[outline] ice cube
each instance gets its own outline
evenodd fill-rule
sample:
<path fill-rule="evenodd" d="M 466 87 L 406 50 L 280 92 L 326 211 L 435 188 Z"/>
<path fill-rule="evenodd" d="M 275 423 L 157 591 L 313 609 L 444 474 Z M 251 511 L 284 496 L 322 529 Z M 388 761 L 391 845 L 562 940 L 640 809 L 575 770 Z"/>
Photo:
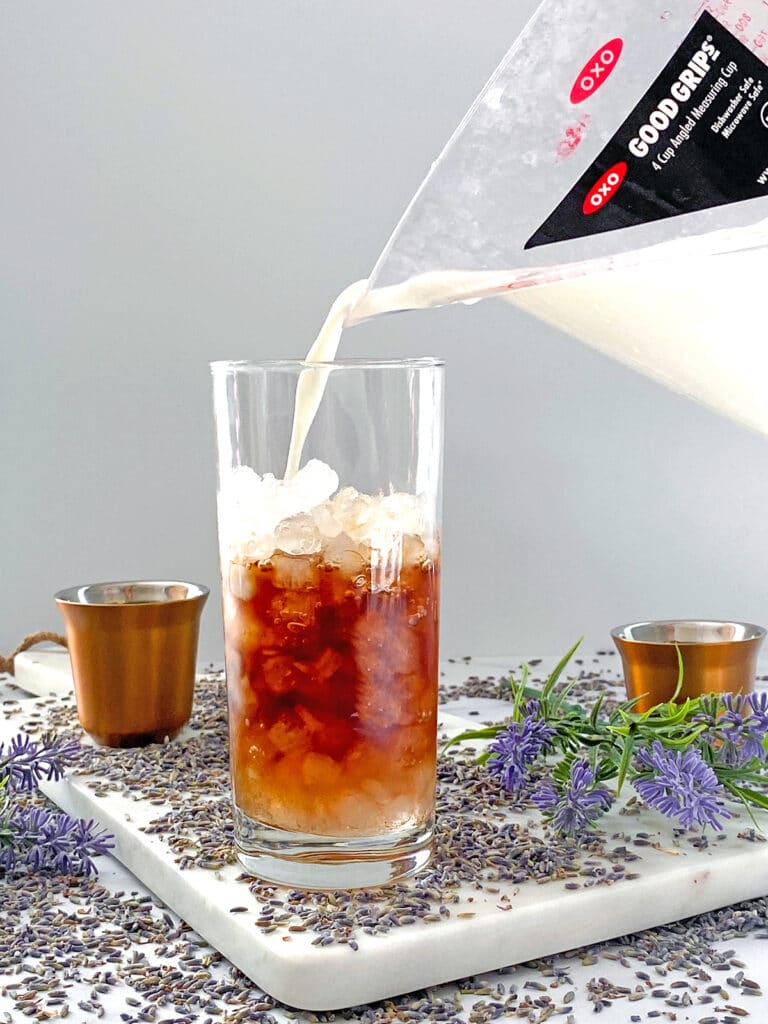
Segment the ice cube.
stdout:
<path fill-rule="evenodd" d="M 342 766 L 329 755 L 311 752 L 304 757 L 303 766 L 303 776 L 305 784 L 312 788 L 322 796 L 329 792 L 333 793 L 339 783 L 342 773 Z"/>
<path fill-rule="evenodd" d="M 346 532 L 341 532 L 335 536 L 325 541 L 322 549 L 323 559 L 328 563 L 334 564 L 338 565 L 345 551 L 355 548 L 355 544 Z"/>
<path fill-rule="evenodd" d="M 323 556 L 326 562 L 338 565 L 343 573 L 350 581 L 354 581 L 360 574 L 367 574 L 368 560 L 370 556 L 370 547 L 354 540 L 346 533 L 340 533 L 335 537 L 325 543 L 323 550 Z"/>
<path fill-rule="evenodd" d="M 363 835 L 378 834 L 381 830 L 385 818 L 382 813 L 382 809 L 378 802 L 366 797 L 355 791 L 343 797 L 334 800 L 331 819 L 331 826 L 334 832 L 340 835 Z"/>
<path fill-rule="evenodd" d="M 267 561 L 275 549 L 274 534 L 270 532 L 266 534 L 253 534 L 246 537 L 238 543 L 233 544 L 230 549 L 230 556 L 235 560 L 240 560 L 255 563 Z"/>
<path fill-rule="evenodd" d="M 347 512 L 356 502 L 360 495 L 358 491 L 353 487 L 347 486 L 338 491 L 329 501 L 329 505 L 333 514 L 342 522 Z"/>
<path fill-rule="evenodd" d="M 414 768 L 425 763 L 429 764 L 434 757 L 436 729 L 432 729 L 430 719 L 422 714 L 422 720 L 390 730 L 387 737 L 389 754 L 392 765 L 401 769 Z"/>
<path fill-rule="evenodd" d="M 330 681 L 335 674 L 344 666 L 344 659 L 340 653 L 335 649 L 327 646 L 313 662 L 310 669 L 313 680 L 320 684 Z"/>
<path fill-rule="evenodd" d="M 259 713 L 260 703 L 259 696 L 250 685 L 250 680 L 247 675 L 243 675 L 233 681 L 233 685 L 228 684 L 229 715 L 239 723 L 241 727 L 247 729 L 254 723 L 259 722 Z"/>
<path fill-rule="evenodd" d="M 358 668 L 386 686 L 385 680 L 390 680 L 393 686 L 396 675 L 405 675 L 418 669 L 420 661 L 419 639 L 400 616 L 405 609 L 400 606 L 396 617 L 392 605 L 380 605 L 377 607 L 370 607 L 358 616 L 353 633 L 353 642 Z M 394 601 L 394 597 L 382 600 Z"/>
<path fill-rule="evenodd" d="M 403 629 L 393 629 L 392 616 L 370 609 L 358 617 L 353 632 L 356 665 L 358 673 L 357 708 L 364 727 L 387 729 L 396 726 L 412 724 L 418 720 L 420 714 L 421 678 L 418 672 L 419 662 L 419 649 L 418 640 L 407 626 Z"/>
<path fill-rule="evenodd" d="M 301 754 L 309 750 L 309 739 L 301 721 L 291 714 L 286 712 L 270 727 L 268 735 L 270 741 L 277 750 L 284 754 L 296 753 Z"/>
<path fill-rule="evenodd" d="M 384 807 L 391 798 L 391 791 L 380 778 L 367 778 L 361 784 L 361 790 L 367 795 L 371 797 L 380 807 Z"/>
<path fill-rule="evenodd" d="M 402 557 L 403 565 L 411 568 L 419 566 L 423 564 L 424 560 L 428 557 L 426 548 L 424 543 L 420 537 L 410 534 L 406 534 L 402 540 Z"/>
<path fill-rule="evenodd" d="M 357 708 L 363 728 L 372 728 L 378 730 L 390 730 L 394 727 L 406 727 L 412 725 L 418 718 L 419 711 L 413 707 L 411 701 L 412 696 L 407 686 L 401 684 L 402 676 L 388 678 L 362 672 L 358 688 L 358 699 Z"/>
<path fill-rule="evenodd" d="M 262 478 L 249 466 L 238 466 L 231 469 L 229 473 L 222 473 L 220 492 L 229 502 L 247 504 L 259 496 L 262 489 Z"/>
<path fill-rule="evenodd" d="M 380 510 L 401 533 L 421 535 L 424 531 L 426 519 L 423 500 L 416 495 L 398 492 L 381 497 L 379 505 Z"/>
<path fill-rule="evenodd" d="M 375 498 L 355 492 L 355 497 L 350 496 L 335 514 L 340 520 L 345 530 L 356 540 L 365 540 L 375 547 L 388 542 L 390 538 L 401 530 L 388 509 L 382 505 L 382 500 L 379 496 Z"/>
<path fill-rule="evenodd" d="M 252 613 L 248 606 L 238 605 L 233 597 L 225 592 L 224 599 L 224 615 L 227 638 L 227 647 L 233 650 L 238 649 L 245 660 L 265 647 L 270 646 L 270 642 L 274 639 L 271 631 L 262 619 Z"/>
<path fill-rule="evenodd" d="M 263 679 L 268 689 L 274 693 L 279 694 L 290 692 L 306 680 L 306 675 L 301 670 L 301 664 L 296 662 L 291 658 L 285 655 L 277 654 L 266 658 L 262 661 Z"/>
<path fill-rule="evenodd" d="M 252 563 L 244 563 L 234 561 L 229 564 L 228 585 L 229 592 L 238 599 L 246 601 L 252 599 L 255 595 L 257 587 L 259 569 L 257 565 Z"/>
<path fill-rule="evenodd" d="M 325 727 L 323 721 L 315 715 L 304 705 L 297 705 L 295 710 L 304 727 L 306 734 L 311 737 L 316 737 L 324 732 Z"/>
<path fill-rule="evenodd" d="M 368 539 L 367 523 L 370 510 L 374 503 L 374 499 L 367 495 L 361 494 L 352 487 L 345 487 L 329 502 L 333 514 L 346 532 L 358 539 Z"/>
<path fill-rule="evenodd" d="M 372 544 L 377 524 L 376 506 L 373 499 L 362 497 L 346 516 L 345 529 L 355 540 L 366 541 Z"/>
<path fill-rule="evenodd" d="M 305 464 L 295 475 L 284 482 L 284 489 L 289 494 L 292 507 L 295 512 L 306 512 L 325 501 L 335 492 L 338 486 L 338 475 L 331 467 L 317 459 L 312 459 Z"/>
<path fill-rule="evenodd" d="M 288 554 L 282 551 L 276 551 L 270 560 L 272 565 L 272 583 L 277 589 L 294 590 L 316 589 L 319 584 L 319 558 L 317 554 L 307 555 Z"/>
<path fill-rule="evenodd" d="M 313 508 L 311 514 L 317 528 L 324 539 L 332 539 L 338 536 L 342 531 L 342 525 L 334 515 L 328 502 L 324 503 Z"/>
<path fill-rule="evenodd" d="M 299 513 L 282 520 L 277 526 L 275 533 L 275 542 L 277 549 L 291 555 L 309 555 L 319 552 L 321 547 L 321 536 L 312 516 L 307 513 Z"/>
<path fill-rule="evenodd" d="M 414 812 L 418 809 L 419 804 L 414 793 L 410 792 L 397 792 L 396 788 L 387 787 L 374 780 L 369 780 L 364 783 L 362 788 L 366 794 L 378 807 L 379 827 L 396 828 L 403 827 L 414 820 Z M 394 784 L 397 780 L 393 778 L 389 781 Z"/>
<path fill-rule="evenodd" d="M 288 652 L 310 654 L 314 654 L 317 644 L 317 636 L 313 632 L 316 621 L 316 613 L 319 602 L 317 590 L 284 590 L 279 592 L 271 602 L 270 609 L 274 629 L 278 639 L 278 649 Z"/>

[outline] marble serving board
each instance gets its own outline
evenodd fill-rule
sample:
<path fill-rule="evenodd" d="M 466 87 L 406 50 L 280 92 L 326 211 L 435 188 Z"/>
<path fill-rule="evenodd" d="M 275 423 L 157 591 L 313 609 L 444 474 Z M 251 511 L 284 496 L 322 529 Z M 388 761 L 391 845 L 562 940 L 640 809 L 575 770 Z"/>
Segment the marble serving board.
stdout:
<path fill-rule="evenodd" d="M 73 692 L 74 685 L 68 649 L 64 647 L 52 644 L 41 645 L 36 648 L 16 655 L 14 662 L 14 682 L 27 693 L 43 696 L 49 694 L 67 694 Z"/>
<path fill-rule="evenodd" d="M 753 823 L 745 812 L 731 820 L 724 839 L 699 850 L 674 837 L 667 821 L 650 811 L 629 818 L 614 810 L 603 820 L 606 834 L 647 832 L 649 845 L 631 849 L 640 857 L 630 865 L 635 879 L 571 888 L 566 881 L 550 881 L 545 884 L 500 882 L 491 887 L 466 886 L 444 920 L 393 929 L 384 935 L 361 935 L 357 952 L 346 945 L 312 946 L 313 933 L 263 933 L 256 924 L 260 911 L 235 865 L 214 872 L 195 868 L 181 869 L 161 838 L 141 830 L 163 814 L 165 809 L 113 793 L 97 798 L 84 777 L 43 785 L 45 793 L 67 812 L 98 821 L 115 835 L 115 856 L 203 937 L 264 990 L 282 1002 L 302 1009 L 329 1010 L 362 1004 L 623 935 L 768 893 L 768 844 L 752 831 Z M 5 702 L 0 705 L 0 741 L 30 724 L 40 733 L 50 706 L 73 700 L 67 695 Z M 440 734 L 449 737 L 478 722 L 440 713 Z M 231 914 L 231 908 L 244 906 L 248 912 Z M 768 816 L 759 815 L 761 827 L 768 826 Z"/>

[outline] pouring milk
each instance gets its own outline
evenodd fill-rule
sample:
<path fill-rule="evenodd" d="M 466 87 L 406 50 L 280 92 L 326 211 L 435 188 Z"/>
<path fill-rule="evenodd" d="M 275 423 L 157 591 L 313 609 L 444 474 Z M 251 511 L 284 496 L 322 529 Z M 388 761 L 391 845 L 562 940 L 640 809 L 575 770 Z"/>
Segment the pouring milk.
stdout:
<path fill-rule="evenodd" d="M 355 282 L 338 297 L 306 360 L 332 362 L 344 327 L 385 313 L 499 296 L 620 361 L 768 435 L 768 347 L 765 343 L 763 290 L 768 268 L 768 7 L 760 0 L 742 0 L 737 9 L 728 1 L 679 0 L 672 10 L 614 0 L 545 0 L 486 85 L 414 197 L 367 281 Z M 299 384 L 286 477 L 298 470 L 303 443 L 321 398 L 328 369 L 308 370 Z"/>

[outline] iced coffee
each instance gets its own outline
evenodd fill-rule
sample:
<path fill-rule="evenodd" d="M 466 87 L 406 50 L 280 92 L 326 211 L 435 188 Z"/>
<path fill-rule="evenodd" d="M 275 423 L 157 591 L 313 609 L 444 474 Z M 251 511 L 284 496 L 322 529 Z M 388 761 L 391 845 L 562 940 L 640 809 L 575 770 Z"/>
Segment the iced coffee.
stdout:
<path fill-rule="evenodd" d="M 390 450 L 380 447 L 370 459 L 391 466 L 369 471 L 366 489 L 354 487 L 355 465 L 337 470 L 323 460 L 308 457 L 294 474 L 281 477 L 252 468 L 237 450 L 220 469 L 218 504 L 234 831 L 241 861 L 259 877 L 304 888 L 347 888 L 385 884 L 415 871 L 429 859 L 434 826 L 440 558 L 438 518 L 440 440 L 439 392 L 422 386 L 425 401 L 420 432 L 404 421 L 385 423 Z M 415 470 L 396 475 L 390 467 L 403 460 L 394 444 L 404 437 Z M 414 397 L 414 373 L 403 375 L 403 400 L 418 404 Z M 326 404 L 335 404 L 326 394 L 313 430 L 323 433 Z M 378 473 L 384 479 L 381 488 L 369 486 Z M 274 463 L 284 466 L 287 444 Z M 417 373 L 437 373 L 432 363 Z M 242 432 L 242 416 L 230 420 Z M 385 405 L 389 417 L 394 406 L 390 396 Z M 424 435 L 425 447 L 413 440 Z"/>
<path fill-rule="evenodd" d="M 373 497 L 346 488 L 312 510 L 282 520 L 275 530 L 273 550 L 249 555 L 247 548 L 229 561 L 224 597 L 232 776 L 236 806 L 251 822 L 298 835 L 344 839 L 431 830 L 435 788 L 439 558 L 436 539 L 421 536 L 418 500 L 402 494 Z"/>

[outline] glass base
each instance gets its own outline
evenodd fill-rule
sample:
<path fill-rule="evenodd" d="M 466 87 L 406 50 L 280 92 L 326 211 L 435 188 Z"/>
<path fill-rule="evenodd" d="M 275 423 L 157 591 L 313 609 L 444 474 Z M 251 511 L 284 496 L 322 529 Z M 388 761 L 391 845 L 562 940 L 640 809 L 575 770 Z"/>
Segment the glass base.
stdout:
<path fill-rule="evenodd" d="M 413 875 L 423 868 L 431 859 L 434 828 L 433 821 L 374 837 L 331 837 L 292 832 L 274 828 L 250 818 L 235 809 L 235 829 L 238 859 L 249 873 L 263 880 L 295 888 L 314 890 L 356 889 L 386 886 Z"/>

